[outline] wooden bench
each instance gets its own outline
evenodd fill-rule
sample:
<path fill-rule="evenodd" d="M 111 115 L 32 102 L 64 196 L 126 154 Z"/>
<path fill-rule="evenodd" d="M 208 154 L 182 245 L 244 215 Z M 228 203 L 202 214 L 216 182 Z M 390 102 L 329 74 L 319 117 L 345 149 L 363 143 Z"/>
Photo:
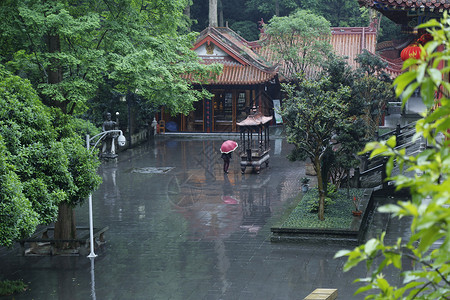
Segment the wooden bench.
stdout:
<path fill-rule="evenodd" d="M 90 246 L 90 236 L 89 227 L 77 227 L 77 232 L 80 233 L 83 231 L 87 231 L 87 233 L 81 234 L 79 238 L 73 239 L 54 239 L 54 235 L 49 232 L 54 231 L 54 227 L 47 227 L 35 232 L 31 237 L 24 239 L 19 240 L 20 245 L 21 249 L 21 255 L 24 256 L 27 254 L 26 243 L 30 243 L 30 250 L 34 248 L 35 249 L 39 247 L 46 246 L 50 246 L 48 251 L 51 256 L 55 252 L 53 248 L 56 243 L 62 243 L 66 242 L 75 244 L 81 246 L 72 254 L 84 254 Z M 93 231 L 94 243 L 95 243 L 94 247 L 105 243 L 104 234 L 109 228 L 108 226 L 101 228 L 94 228 Z"/>
<path fill-rule="evenodd" d="M 337 289 L 329 289 L 319 288 L 315 290 L 310 294 L 306 297 L 305 296 L 304 300 L 333 300 L 337 298 L 338 294 L 338 293 Z"/>

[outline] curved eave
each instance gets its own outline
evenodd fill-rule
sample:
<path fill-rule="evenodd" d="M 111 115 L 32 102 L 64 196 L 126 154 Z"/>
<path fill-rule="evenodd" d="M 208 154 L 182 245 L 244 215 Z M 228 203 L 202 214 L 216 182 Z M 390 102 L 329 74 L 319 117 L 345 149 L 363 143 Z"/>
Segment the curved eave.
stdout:
<path fill-rule="evenodd" d="M 358 0 L 360 5 L 368 6 L 372 7 L 378 5 L 387 5 L 395 7 L 405 7 L 419 9 L 429 8 L 432 9 L 446 9 L 450 8 L 450 0 Z"/>
<path fill-rule="evenodd" d="M 214 80 L 209 80 L 207 84 L 226 85 L 248 85 L 261 84 L 270 81 L 275 78 L 277 72 L 265 72 L 258 69 L 252 66 L 232 65 L 224 65 L 222 73 Z M 193 79 L 193 76 L 189 74 L 190 75 L 185 76 L 194 83 L 198 83 Z"/>
<path fill-rule="evenodd" d="M 217 46 L 223 51 L 227 53 L 237 61 L 242 64 L 245 65 L 249 65 L 249 62 L 243 59 L 235 53 L 234 52 L 230 47 L 225 47 L 222 43 L 211 36 L 206 36 L 205 38 L 195 45 L 195 47 L 191 49 L 194 50 L 195 50 L 204 44 L 208 42 L 212 42 Z"/>
<path fill-rule="evenodd" d="M 271 116 L 265 116 L 260 113 L 259 113 L 255 115 L 249 115 L 246 119 L 241 122 L 236 123 L 238 126 L 243 127 L 249 127 L 260 126 L 266 124 L 272 120 L 274 118 Z"/>

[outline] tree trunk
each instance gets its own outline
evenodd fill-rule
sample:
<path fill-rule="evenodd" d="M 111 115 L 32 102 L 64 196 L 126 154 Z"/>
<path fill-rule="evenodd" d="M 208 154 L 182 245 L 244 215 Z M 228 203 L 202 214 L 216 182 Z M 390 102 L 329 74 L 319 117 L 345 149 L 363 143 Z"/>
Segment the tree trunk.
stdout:
<path fill-rule="evenodd" d="M 280 15 L 280 11 L 279 0 L 275 0 L 275 14 L 278 18 Z"/>
<path fill-rule="evenodd" d="M 76 232 L 75 213 L 73 208 L 67 202 L 63 202 L 59 204 L 58 211 L 58 216 L 57 221 L 55 224 L 54 238 L 57 240 L 60 239 L 76 239 Z M 72 243 L 66 242 L 56 243 L 56 247 L 59 249 L 67 249 L 77 246 Z"/>
<path fill-rule="evenodd" d="M 47 70 L 48 76 L 48 83 L 53 84 L 60 83 L 62 80 L 62 71 L 60 65 L 59 60 L 55 58 L 51 58 L 51 64 L 48 68 Z M 48 45 L 48 49 L 50 53 L 59 53 L 61 49 L 60 44 L 60 40 L 59 35 L 50 35 L 49 34 L 47 43 Z"/>
<path fill-rule="evenodd" d="M 185 8 L 183 13 L 184 13 L 185 16 L 189 19 L 191 18 L 190 7 L 189 3 Z M 191 27 L 189 26 L 188 30 L 191 31 Z"/>
<path fill-rule="evenodd" d="M 223 0 L 218 0 L 218 18 L 219 22 L 218 20 L 219 27 L 224 27 L 223 9 L 222 1 Z"/>
<path fill-rule="evenodd" d="M 59 203 L 57 221 L 55 225 L 54 237 L 56 240 L 61 239 L 67 240 L 76 238 L 76 233 L 75 216 L 73 208 L 66 202 Z M 52 58 L 51 63 L 47 70 L 48 76 L 48 84 L 57 84 L 63 81 L 61 64 L 59 60 L 55 58 Z M 47 38 L 47 44 L 49 53 L 59 53 L 61 50 L 59 35 L 50 34 Z M 47 105 L 58 107 L 65 113 L 67 113 L 67 101 L 61 102 L 50 99 L 46 99 Z M 61 243 L 56 243 L 56 248 L 61 249 L 66 249 L 76 246 L 68 242 L 63 242 Z"/>
<path fill-rule="evenodd" d="M 61 65 L 59 59 L 55 58 L 51 58 L 50 65 L 47 69 L 48 79 L 48 84 L 57 84 L 63 81 L 63 74 Z M 60 36 L 51 34 L 47 36 L 47 44 L 49 53 L 53 54 L 54 53 L 58 53 L 61 51 L 60 40 Z M 42 98 L 45 105 L 51 106 L 60 108 L 64 113 L 67 113 L 67 109 L 68 101 L 61 102 L 47 97 Z"/>
<path fill-rule="evenodd" d="M 317 173 L 318 186 L 319 198 L 319 202 L 318 217 L 320 221 L 324 220 L 324 208 L 325 194 L 321 169 L 321 165 L 319 157 L 316 157 L 314 160 L 315 169 Z"/>
<path fill-rule="evenodd" d="M 217 0 L 209 0 L 209 26 L 216 27 L 218 26 L 217 7 Z"/>

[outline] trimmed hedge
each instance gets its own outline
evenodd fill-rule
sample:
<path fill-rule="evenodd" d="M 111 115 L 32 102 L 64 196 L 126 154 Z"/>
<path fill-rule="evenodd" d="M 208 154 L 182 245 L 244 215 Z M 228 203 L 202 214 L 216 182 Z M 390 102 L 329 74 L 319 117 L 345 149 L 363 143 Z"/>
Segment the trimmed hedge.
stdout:
<path fill-rule="evenodd" d="M 354 196 L 362 198 L 364 193 L 364 189 L 350 189 L 350 197 L 347 196 L 347 189 L 340 189 L 333 194 L 331 198 L 326 201 L 325 211 L 324 216 L 325 220 L 319 221 L 317 212 L 311 212 L 311 207 L 318 203 L 318 192 L 316 188 L 313 188 L 308 191 L 302 198 L 298 204 L 284 222 L 279 226 L 282 228 L 295 228 L 340 229 L 347 230 L 351 228 L 351 225 L 354 219 L 352 213 L 355 209 L 353 201 Z"/>

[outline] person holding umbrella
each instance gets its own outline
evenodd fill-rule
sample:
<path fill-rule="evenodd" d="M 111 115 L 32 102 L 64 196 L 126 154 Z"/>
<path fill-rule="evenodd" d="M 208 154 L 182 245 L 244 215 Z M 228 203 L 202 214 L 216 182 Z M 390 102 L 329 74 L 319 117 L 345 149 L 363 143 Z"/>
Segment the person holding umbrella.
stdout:
<path fill-rule="evenodd" d="M 222 154 L 221 156 L 224 162 L 223 169 L 224 173 L 227 174 L 228 174 L 228 170 L 231 159 L 232 153 L 238 146 L 237 142 L 230 140 L 228 140 L 224 142 L 221 147 L 220 150 Z"/>

